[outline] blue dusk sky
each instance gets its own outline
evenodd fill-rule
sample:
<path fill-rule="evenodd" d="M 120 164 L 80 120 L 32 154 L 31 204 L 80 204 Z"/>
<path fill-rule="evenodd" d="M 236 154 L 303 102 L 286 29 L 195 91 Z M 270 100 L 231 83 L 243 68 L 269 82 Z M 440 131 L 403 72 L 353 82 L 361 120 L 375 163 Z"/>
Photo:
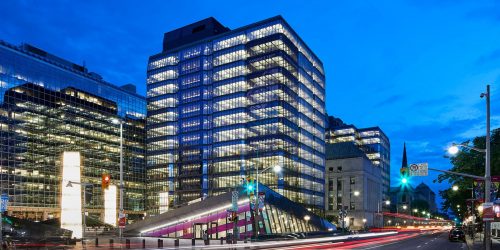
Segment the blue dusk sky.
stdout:
<path fill-rule="evenodd" d="M 450 169 L 449 159 L 443 157 L 447 145 L 454 141 L 463 141 L 485 133 L 485 102 L 478 97 L 488 83 L 492 85 L 492 128 L 500 126 L 500 95 L 498 86 L 500 79 L 500 1 L 463 0 L 353 1 L 152 1 L 37 1 L 4 0 L 0 3 L 0 39 L 14 44 L 29 43 L 61 57 L 77 63 L 85 62 L 89 70 L 101 74 L 105 80 L 116 84 L 135 83 L 140 94 L 145 94 L 146 64 L 149 56 L 161 52 L 163 33 L 211 16 L 230 28 L 235 28 L 277 15 L 282 15 L 323 62 L 326 73 L 327 112 L 359 127 L 380 126 L 391 139 L 392 186 L 398 183 L 404 141 L 407 145 L 409 163 L 428 162 L 432 168 Z M 412 183 L 417 184 L 424 180 L 436 193 L 450 185 L 432 183 L 438 174 L 433 173 L 427 178 L 413 178 Z"/>

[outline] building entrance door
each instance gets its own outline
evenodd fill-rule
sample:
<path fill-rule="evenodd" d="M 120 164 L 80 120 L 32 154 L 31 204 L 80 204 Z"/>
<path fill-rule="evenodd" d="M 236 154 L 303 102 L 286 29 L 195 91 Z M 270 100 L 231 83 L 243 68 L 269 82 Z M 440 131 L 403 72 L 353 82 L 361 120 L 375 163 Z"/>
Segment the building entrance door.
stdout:
<path fill-rule="evenodd" d="M 208 229 L 208 225 L 205 223 L 195 223 L 193 226 L 194 238 L 198 239 L 202 239 L 204 231 Z"/>
<path fill-rule="evenodd" d="M 208 238 L 213 239 L 214 231 L 215 233 L 215 239 L 216 239 L 220 238 L 218 236 L 218 229 L 217 231 L 218 223 L 216 222 L 211 222 L 210 225 L 211 233 Z"/>

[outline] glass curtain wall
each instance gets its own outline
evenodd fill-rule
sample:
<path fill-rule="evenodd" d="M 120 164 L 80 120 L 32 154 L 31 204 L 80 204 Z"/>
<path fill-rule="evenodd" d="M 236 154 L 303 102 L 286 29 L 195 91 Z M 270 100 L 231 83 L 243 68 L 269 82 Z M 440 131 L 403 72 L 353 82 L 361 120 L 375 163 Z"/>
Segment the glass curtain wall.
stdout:
<path fill-rule="evenodd" d="M 8 213 L 17 217 L 38 220 L 56 218 L 60 217 L 60 198 L 61 186 L 67 184 L 61 183 L 61 156 L 63 151 L 79 151 L 82 155 L 82 182 L 93 183 L 93 188 L 87 188 L 87 208 L 91 215 L 103 219 L 104 213 L 101 186 L 101 174 L 106 172 L 111 174 L 112 184 L 118 185 L 119 177 L 119 125 L 111 123 L 114 118 L 124 120 L 124 165 L 125 195 L 124 200 L 125 210 L 131 220 L 143 217 L 145 208 L 145 99 L 98 79 L 82 70 L 76 70 L 67 62 L 59 63 L 44 56 L 42 52 L 35 53 L 0 41 L 0 138 L 1 142 L 0 155 L 1 184 L 2 192 L 8 194 L 10 199 Z"/>
<path fill-rule="evenodd" d="M 150 183 L 151 194 L 148 199 L 151 204 L 151 213 L 158 213 L 161 206 L 157 192 L 169 192 L 169 207 L 183 206 L 190 201 L 225 192 L 231 188 L 241 184 L 242 177 L 255 175 L 255 170 L 277 165 L 283 166 L 284 172 L 278 176 L 270 171 L 259 176 L 260 181 L 291 199 L 318 210 L 323 209 L 324 149 L 325 110 L 324 105 L 324 75 L 321 63 L 308 49 L 280 16 L 248 26 L 187 46 L 150 57 L 148 68 L 148 145 L 148 174 L 154 181 Z"/>

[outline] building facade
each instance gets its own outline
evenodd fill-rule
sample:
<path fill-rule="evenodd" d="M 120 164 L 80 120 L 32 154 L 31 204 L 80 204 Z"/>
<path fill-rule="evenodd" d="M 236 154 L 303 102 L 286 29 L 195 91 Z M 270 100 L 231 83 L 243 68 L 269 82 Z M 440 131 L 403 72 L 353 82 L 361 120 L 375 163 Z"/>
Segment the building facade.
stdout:
<path fill-rule="evenodd" d="M 113 124 L 114 119 L 123 120 L 125 185 L 124 207 L 131 220 L 143 217 L 145 209 L 145 123 L 146 105 L 145 98 L 130 91 L 131 85 L 121 88 L 106 82 L 97 74 L 88 72 L 84 66 L 72 63 L 27 44 L 16 46 L 0 41 L 0 158 L 1 192 L 9 195 L 8 213 L 13 216 L 35 220 L 42 220 L 60 217 L 61 207 L 61 190 L 63 186 L 61 174 L 62 166 L 62 152 L 67 151 L 79 151 L 82 156 L 82 182 L 95 184 L 86 188 L 88 194 L 86 207 L 89 215 L 102 219 L 104 215 L 103 194 L 101 187 L 101 175 L 108 172 L 111 176 L 113 184 L 118 185 L 119 175 L 120 135 L 119 125 Z"/>
<path fill-rule="evenodd" d="M 321 62 L 286 22 L 279 16 L 233 30 L 223 26 L 212 17 L 164 34 L 163 52 L 150 57 L 147 71 L 148 107 L 147 129 L 148 155 L 147 163 L 150 195 L 148 199 L 151 214 L 163 213 L 170 207 L 183 206 L 190 201 L 222 193 L 241 184 L 242 178 L 270 166 L 280 165 L 283 170 L 279 176 L 271 172 L 261 173 L 258 180 L 292 200 L 306 205 L 312 209 L 323 210 L 324 183 L 325 79 Z"/>
<path fill-rule="evenodd" d="M 346 125 L 341 119 L 330 116 L 328 118 L 328 126 L 326 130 L 326 143 L 332 144 L 346 142 L 352 142 L 359 147 L 372 162 L 372 164 L 381 168 L 382 176 L 382 186 L 384 197 L 389 198 L 390 182 L 390 143 L 389 139 L 379 127 L 372 127 L 359 129 L 353 125 Z"/>
<path fill-rule="evenodd" d="M 382 221 L 380 212 L 387 208 L 384 207 L 382 188 L 382 172 L 380 167 L 374 165 L 372 161 L 352 142 L 341 142 L 343 143 L 327 144 L 326 149 L 326 169 L 325 188 L 326 192 L 325 207 L 325 214 L 334 221 L 336 221 L 338 226 L 342 225 L 341 218 L 338 213 L 343 210 L 347 212 L 344 218 L 344 226 L 353 229 L 359 229 L 381 225 Z"/>

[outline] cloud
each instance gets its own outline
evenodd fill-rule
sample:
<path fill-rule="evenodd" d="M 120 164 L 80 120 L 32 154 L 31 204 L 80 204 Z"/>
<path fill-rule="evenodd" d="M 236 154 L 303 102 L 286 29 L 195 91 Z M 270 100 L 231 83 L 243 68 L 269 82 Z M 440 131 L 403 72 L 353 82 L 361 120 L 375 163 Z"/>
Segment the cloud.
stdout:
<path fill-rule="evenodd" d="M 393 95 L 383 100 L 376 104 L 376 106 L 381 107 L 379 106 L 393 105 L 398 102 L 404 99 L 404 96 L 402 95 Z"/>
<path fill-rule="evenodd" d="M 469 139 L 480 136 L 484 136 L 486 133 L 486 121 L 484 121 L 474 125 L 469 129 L 459 134 L 459 138 L 460 137 L 464 139 Z M 500 127 L 500 116 L 491 116 L 490 119 L 490 125 L 491 129 Z"/>

